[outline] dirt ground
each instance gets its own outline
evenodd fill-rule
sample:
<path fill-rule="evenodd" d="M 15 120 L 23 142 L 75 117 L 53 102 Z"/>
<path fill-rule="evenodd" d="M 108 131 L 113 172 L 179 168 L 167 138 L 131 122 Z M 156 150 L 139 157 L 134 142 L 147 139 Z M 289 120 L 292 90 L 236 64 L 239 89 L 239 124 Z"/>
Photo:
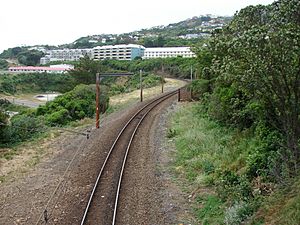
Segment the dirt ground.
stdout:
<path fill-rule="evenodd" d="M 101 124 L 101 129 L 97 130 L 92 127 L 78 128 L 78 131 L 91 133 L 89 139 L 82 135 L 78 135 L 67 132 L 60 133 L 54 132 L 48 138 L 23 145 L 19 154 L 11 160 L 0 159 L 0 174 L 2 182 L 0 184 L 0 224 L 6 225 L 21 224 L 42 224 L 45 215 L 43 214 L 44 208 L 48 203 L 47 216 L 50 224 L 78 224 L 80 215 L 76 215 L 78 208 L 84 207 L 87 190 L 91 188 L 95 175 L 99 171 L 93 170 L 104 157 L 107 150 L 111 145 L 112 137 L 116 135 L 121 127 L 135 110 L 140 103 L 132 103 L 137 100 L 127 97 L 128 101 L 122 105 L 126 108 L 104 118 Z M 153 203 L 157 205 L 151 214 L 161 214 L 149 224 L 167 225 L 176 224 L 195 224 L 189 209 L 188 197 L 172 179 L 170 168 L 172 150 L 165 139 L 167 119 L 171 112 L 176 110 L 176 100 L 170 105 L 164 106 L 159 114 L 152 116 L 152 122 L 148 122 L 150 127 L 140 133 L 148 136 L 146 144 L 149 148 L 149 167 L 145 167 L 149 173 L 146 177 L 151 176 L 155 181 L 155 185 L 148 193 Z M 145 98 L 149 98 L 159 91 L 159 87 L 145 91 Z M 118 104 L 126 98 L 124 94 L 121 99 L 113 99 L 111 104 Z M 173 88 L 179 83 L 172 83 L 172 85 L 166 86 L 166 90 Z M 129 222 L 126 224 L 143 224 L 140 217 L 136 223 Z M 129 162 L 129 168 L 135 165 Z M 59 183 L 61 184 L 57 190 L 55 189 Z"/>

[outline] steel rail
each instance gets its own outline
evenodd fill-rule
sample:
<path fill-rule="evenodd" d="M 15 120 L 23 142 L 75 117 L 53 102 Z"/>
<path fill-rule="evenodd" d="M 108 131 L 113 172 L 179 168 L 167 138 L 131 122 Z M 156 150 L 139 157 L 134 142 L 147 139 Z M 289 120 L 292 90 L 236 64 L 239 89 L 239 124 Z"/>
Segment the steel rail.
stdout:
<path fill-rule="evenodd" d="M 81 221 L 81 225 L 84 225 L 86 221 L 87 215 L 89 211 L 92 201 L 98 185 L 104 169 L 107 164 L 107 162 L 109 159 L 113 150 L 114 150 L 116 144 L 125 130 L 129 125 L 137 116 L 139 114 L 146 108 L 150 106 L 152 104 L 158 101 L 160 101 L 158 103 L 145 113 L 139 122 L 134 131 L 135 134 L 137 132 L 136 131 L 141 122 L 150 111 L 157 105 L 166 99 L 176 94 L 178 92 L 177 90 L 168 93 L 162 96 L 151 101 L 144 106 L 133 115 L 124 126 L 122 129 L 119 133 L 109 151 L 101 168 L 96 180 L 92 191 L 85 209 L 85 211 Z M 126 159 L 127 157 L 128 151 L 130 147 L 130 144 L 127 146 L 126 155 Z M 124 166 L 122 166 L 122 170 L 124 170 L 125 164 L 123 160 L 123 162 Z M 129 144 L 130 142 L 131 143 L 133 139 L 134 134 L 131 138 Z M 116 214 L 114 211 L 114 216 L 113 220 L 115 221 L 115 218 Z M 119 184 L 120 182 L 120 176 L 119 178 Z M 119 191 L 120 187 L 119 189 L 118 187 L 118 193 Z M 115 222 L 111 223 L 114 224 L 114 223 Z"/>
<path fill-rule="evenodd" d="M 168 98 L 174 95 L 177 92 L 173 92 L 168 95 L 164 96 L 164 98 L 158 100 L 161 100 L 159 101 L 149 109 L 146 112 L 140 120 L 131 136 L 129 143 L 127 147 L 123 162 L 120 174 L 119 179 L 117 190 L 117 194 L 115 200 L 114 212 L 113 216 L 112 225 L 114 225 L 116 224 L 116 220 L 118 203 L 120 192 L 122 180 L 124 172 L 125 166 L 127 159 L 128 154 L 133 140 L 137 131 L 140 126 L 140 125 L 150 111 L 162 102 Z"/>

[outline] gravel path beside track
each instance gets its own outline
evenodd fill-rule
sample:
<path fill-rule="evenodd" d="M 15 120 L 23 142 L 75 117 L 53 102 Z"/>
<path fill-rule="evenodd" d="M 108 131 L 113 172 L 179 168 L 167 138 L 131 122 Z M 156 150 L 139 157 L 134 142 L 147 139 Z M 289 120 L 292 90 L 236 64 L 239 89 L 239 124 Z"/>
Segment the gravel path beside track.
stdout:
<path fill-rule="evenodd" d="M 89 141 L 84 136 L 64 135 L 58 138 L 56 143 L 51 146 L 54 150 L 50 156 L 22 177 L 0 184 L 0 224 L 35 224 L 51 194 L 55 188 L 74 153 L 79 149 L 80 155 L 75 160 L 71 169 L 71 173 L 59 195 L 50 202 L 49 219 L 48 224 L 80 224 L 82 213 L 98 170 L 99 166 L 103 161 L 113 141 L 112 137 L 116 135 L 137 108 L 139 104 L 134 104 L 125 110 L 109 115 L 101 125 L 101 130 L 92 130 Z M 177 104 L 175 97 L 172 103 L 167 102 L 163 104 L 145 120 L 145 124 L 134 141 L 134 147 L 131 151 L 124 179 L 124 186 L 130 181 L 134 183 L 134 189 L 128 188 L 123 189 L 121 196 L 127 203 L 120 206 L 121 210 L 118 217 L 122 221 L 118 224 L 154 224 L 158 225 L 185 224 L 195 224 L 189 217 L 187 206 L 189 198 L 183 194 L 172 180 L 168 169 L 170 161 L 169 153 L 173 150 L 165 144 L 166 123 L 169 113 L 173 111 Z M 136 178 L 129 177 L 128 173 L 136 174 Z"/>

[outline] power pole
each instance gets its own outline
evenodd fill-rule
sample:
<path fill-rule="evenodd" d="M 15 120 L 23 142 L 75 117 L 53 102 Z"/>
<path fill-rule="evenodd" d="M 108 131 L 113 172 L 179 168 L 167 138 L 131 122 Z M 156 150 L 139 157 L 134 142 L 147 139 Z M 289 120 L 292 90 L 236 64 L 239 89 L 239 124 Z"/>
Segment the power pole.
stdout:
<path fill-rule="evenodd" d="M 190 76 L 191 83 L 193 80 L 193 66 L 191 66 L 191 70 L 190 74 L 191 78 Z M 192 85 L 190 91 L 190 97 L 192 101 Z"/>
<path fill-rule="evenodd" d="M 143 92 L 142 79 L 142 70 L 140 70 L 140 101 L 143 102 Z"/>
<path fill-rule="evenodd" d="M 99 114 L 100 116 L 99 101 L 100 90 L 99 83 L 99 73 L 96 73 L 96 128 L 99 129 L 99 121 L 100 117 Z"/>
<path fill-rule="evenodd" d="M 162 73 L 161 81 L 162 89 L 162 93 L 164 93 L 164 75 Z"/>

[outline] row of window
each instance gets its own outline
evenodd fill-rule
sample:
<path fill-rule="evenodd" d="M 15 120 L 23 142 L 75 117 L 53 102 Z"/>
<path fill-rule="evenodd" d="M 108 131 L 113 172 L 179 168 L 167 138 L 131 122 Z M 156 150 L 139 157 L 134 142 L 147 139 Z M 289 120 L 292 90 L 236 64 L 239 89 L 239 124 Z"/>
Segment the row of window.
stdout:
<path fill-rule="evenodd" d="M 187 51 L 185 52 L 145 52 L 145 55 L 150 54 L 179 54 L 177 55 L 184 54 L 195 54 L 192 52 Z"/>

